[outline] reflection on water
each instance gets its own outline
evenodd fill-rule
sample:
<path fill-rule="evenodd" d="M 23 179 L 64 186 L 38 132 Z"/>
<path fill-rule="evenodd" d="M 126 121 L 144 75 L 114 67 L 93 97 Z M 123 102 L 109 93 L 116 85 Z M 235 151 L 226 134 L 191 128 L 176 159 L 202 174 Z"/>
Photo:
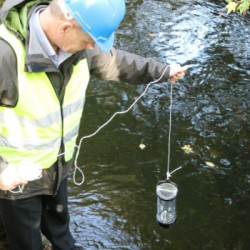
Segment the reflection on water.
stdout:
<path fill-rule="evenodd" d="M 87 250 L 101 249 L 130 250 L 168 249 L 172 250 L 201 249 L 250 249 L 249 227 L 250 223 L 249 211 L 250 207 L 249 137 L 250 57 L 250 18 L 234 14 L 227 16 L 224 9 L 225 1 L 203 1 L 199 0 L 175 1 L 146 0 L 142 1 L 129 0 L 127 3 L 128 11 L 126 19 L 117 35 L 117 46 L 136 53 L 170 63 L 192 64 L 186 77 L 174 86 L 173 97 L 171 151 L 171 168 L 184 167 L 173 175 L 172 180 L 177 183 L 179 191 L 177 198 L 177 222 L 171 229 L 160 228 L 156 221 L 156 197 L 155 190 L 158 180 L 165 178 L 167 163 L 167 150 L 169 107 L 169 83 L 158 84 L 151 87 L 146 96 L 126 115 L 118 116 L 96 136 L 83 142 L 79 162 L 85 172 L 86 182 L 80 187 L 70 184 L 70 196 L 72 219 L 72 232 Z M 135 87 L 121 84 L 105 83 L 93 78 L 88 90 L 88 96 L 80 135 L 91 134 L 116 111 L 125 110 L 143 90 L 144 86 Z M 185 154 L 181 148 L 185 145 L 189 145 L 194 149 L 194 154 Z M 147 146 L 143 151 L 138 147 L 141 142 Z M 215 166 L 210 168 L 205 162 L 212 162 Z"/>

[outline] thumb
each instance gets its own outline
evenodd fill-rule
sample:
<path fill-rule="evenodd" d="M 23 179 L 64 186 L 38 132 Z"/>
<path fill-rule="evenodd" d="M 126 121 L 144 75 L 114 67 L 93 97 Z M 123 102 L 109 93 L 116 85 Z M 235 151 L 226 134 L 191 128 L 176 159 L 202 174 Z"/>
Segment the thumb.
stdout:
<path fill-rule="evenodd" d="M 181 67 L 182 71 L 186 71 L 189 67 L 189 65 L 185 65 Z"/>
<path fill-rule="evenodd" d="M 188 65 L 182 66 L 181 66 L 178 64 L 174 64 L 170 65 L 170 72 L 169 76 L 171 77 L 174 76 L 178 73 L 183 73 L 187 70 L 189 66 Z"/>

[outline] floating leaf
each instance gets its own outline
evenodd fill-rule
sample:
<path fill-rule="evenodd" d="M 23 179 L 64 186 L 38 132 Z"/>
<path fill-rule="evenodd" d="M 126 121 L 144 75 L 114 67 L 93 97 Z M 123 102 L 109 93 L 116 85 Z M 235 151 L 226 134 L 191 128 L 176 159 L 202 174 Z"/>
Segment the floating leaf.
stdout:
<path fill-rule="evenodd" d="M 193 153 L 193 150 L 191 146 L 189 145 L 185 145 L 182 147 L 181 148 L 186 154 L 190 154 Z"/>
<path fill-rule="evenodd" d="M 139 148 L 142 150 L 144 150 L 146 146 L 145 144 L 141 143 L 140 142 Z"/>
<path fill-rule="evenodd" d="M 227 13 L 228 14 L 232 12 L 235 12 L 238 4 L 235 2 L 231 2 L 226 5 Z"/>
<path fill-rule="evenodd" d="M 149 33 L 149 37 L 154 38 L 156 37 L 156 34 L 154 33 Z"/>
<path fill-rule="evenodd" d="M 208 161 L 205 162 L 207 166 L 212 168 L 215 167 L 215 164 L 211 162 L 206 162 Z"/>

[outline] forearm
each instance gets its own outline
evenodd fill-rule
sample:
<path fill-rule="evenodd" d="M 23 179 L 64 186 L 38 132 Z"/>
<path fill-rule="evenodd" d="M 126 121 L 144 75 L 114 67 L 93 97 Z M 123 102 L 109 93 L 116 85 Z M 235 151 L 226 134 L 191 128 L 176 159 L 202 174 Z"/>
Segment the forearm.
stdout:
<path fill-rule="evenodd" d="M 154 80 L 158 79 L 162 76 L 162 78 L 160 81 L 166 81 L 169 77 L 169 68 L 166 69 L 167 65 L 159 62 L 151 58 L 145 58 L 135 54 L 126 52 L 122 50 L 114 49 L 107 53 L 103 52 L 96 47 L 93 51 L 87 51 L 88 58 L 90 63 L 90 68 L 92 73 L 106 80 L 121 81 L 127 82 L 133 84 L 140 84 L 147 83 Z M 165 72 L 163 76 L 161 75 Z"/>
<path fill-rule="evenodd" d="M 142 84 L 150 82 L 159 79 L 159 82 L 167 81 L 169 77 L 169 73 L 170 69 L 168 68 L 166 69 L 167 65 L 160 62 L 152 58 L 145 58 L 135 54 L 126 52 L 121 50 L 117 50 L 117 63 L 119 66 L 119 78 L 121 81 L 125 81 L 134 84 Z"/>

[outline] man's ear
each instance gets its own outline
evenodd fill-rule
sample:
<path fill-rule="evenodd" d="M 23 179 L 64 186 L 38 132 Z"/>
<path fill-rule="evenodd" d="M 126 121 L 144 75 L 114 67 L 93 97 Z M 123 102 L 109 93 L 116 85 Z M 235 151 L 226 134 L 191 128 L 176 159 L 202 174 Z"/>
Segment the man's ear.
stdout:
<path fill-rule="evenodd" d="M 68 32 L 70 31 L 70 30 L 73 26 L 70 22 L 66 21 L 62 23 L 59 28 L 59 32 L 62 36 L 63 35 Z"/>

